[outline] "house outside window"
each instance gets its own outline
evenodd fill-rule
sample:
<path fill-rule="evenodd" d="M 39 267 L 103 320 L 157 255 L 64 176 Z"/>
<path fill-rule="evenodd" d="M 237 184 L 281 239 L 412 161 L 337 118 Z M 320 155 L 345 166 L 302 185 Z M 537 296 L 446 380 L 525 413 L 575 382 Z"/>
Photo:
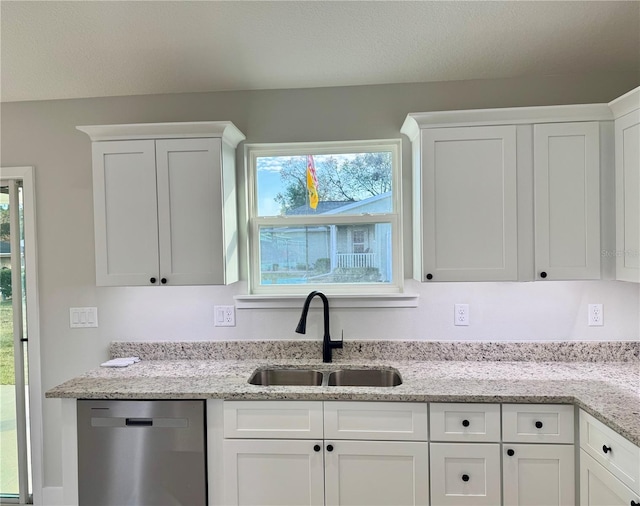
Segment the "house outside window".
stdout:
<path fill-rule="evenodd" d="M 364 294 L 402 292 L 402 278 L 400 170 L 400 140 L 380 140 L 321 143 L 251 144 L 246 146 L 249 215 L 249 244 L 250 292 L 257 294 L 285 294 L 306 293 L 311 289 L 320 289 L 328 293 Z"/>

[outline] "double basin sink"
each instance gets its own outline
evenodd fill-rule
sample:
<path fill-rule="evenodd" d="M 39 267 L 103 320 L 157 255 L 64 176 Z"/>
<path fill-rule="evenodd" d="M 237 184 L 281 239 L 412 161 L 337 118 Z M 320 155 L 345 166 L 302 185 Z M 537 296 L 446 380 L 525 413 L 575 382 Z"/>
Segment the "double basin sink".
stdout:
<path fill-rule="evenodd" d="M 354 368 L 347 368 L 331 371 L 321 371 L 313 369 L 296 369 L 282 367 L 284 368 L 258 368 L 249 379 L 249 383 L 253 385 L 268 386 L 338 386 L 361 387 L 394 387 L 402 384 L 402 378 L 397 370 L 390 368 L 374 368 L 370 369 Z"/>

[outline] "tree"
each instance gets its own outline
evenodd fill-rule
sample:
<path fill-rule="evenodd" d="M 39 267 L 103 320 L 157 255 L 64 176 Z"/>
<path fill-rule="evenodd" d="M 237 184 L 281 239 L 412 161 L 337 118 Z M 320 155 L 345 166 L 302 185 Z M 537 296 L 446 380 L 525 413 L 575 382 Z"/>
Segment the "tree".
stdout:
<path fill-rule="evenodd" d="M 11 298 L 12 296 L 12 283 L 11 268 L 2 268 L 0 271 L 0 293 L 4 299 Z"/>
<path fill-rule="evenodd" d="M 360 154 L 351 159 L 339 159 L 335 157 L 330 157 L 316 162 L 316 172 L 318 180 L 318 191 L 320 201 L 332 201 L 349 202 L 361 200 L 390 191 L 392 182 L 391 154 L 386 152 Z M 283 164 L 280 174 L 281 178 L 286 185 L 284 192 L 278 193 L 274 200 L 280 204 L 283 214 L 287 211 L 307 204 L 306 169 L 306 157 L 296 157 L 288 160 Z"/>

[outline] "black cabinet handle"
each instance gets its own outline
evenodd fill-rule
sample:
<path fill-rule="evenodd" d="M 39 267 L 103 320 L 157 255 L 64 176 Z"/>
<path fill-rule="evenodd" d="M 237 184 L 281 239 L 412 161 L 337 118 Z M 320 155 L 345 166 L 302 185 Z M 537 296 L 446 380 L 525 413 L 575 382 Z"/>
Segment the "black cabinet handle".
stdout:
<path fill-rule="evenodd" d="M 536 421 L 535 423 L 535 427 L 539 429 L 541 429 L 543 427 L 543 423 L 540 421 Z"/>
<path fill-rule="evenodd" d="M 468 427 L 470 424 L 469 420 L 466 420 L 466 419 L 462 421 L 462 424 L 464 427 Z"/>
<path fill-rule="evenodd" d="M 428 273 L 427 275 L 426 273 L 426 278 L 427 280 L 431 280 L 433 277 L 434 276 L 430 273 Z"/>
<path fill-rule="evenodd" d="M 317 444 L 316 443 L 313 448 L 315 452 L 319 452 L 321 450 L 321 446 Z"/>
<path fill-rule="evenodd" d="M 161 282 L 162 284 L 166 284 L 167 283 L 167 279 L 165 278 L 161 278 Z"/>
<path fill-rule="evenodd" d="M 513 449 L 508 449 L 507 451 L 507 455 L 510 456 L 514 456 L 515 452 Z"/>
<path fill-rule="evenodd" d="M 612 451 L 611 447 L 604 445 L 603 445 L 602 449 L 605 454 Z"/>
<path fill-rule="evenodd" d="M 544 279 L 545 278 L 547 277 L 547 273 L 545 271 L 541 271 L 543 272 L 540 272 L 540 277 Z"/>
<path fill-rule="evenodd" d="M 151 277 L 150 279 L 150 283 L 153 284 L 157 283 L 156 282 L 156 278 L 155 277 Z"/>
<path fill-rule="evenodd" d="M 631 500 L 630 505 L 631 506 L 640 506 L 640 503 L 638 503 L 633 500 Z"/>
<path fill-rule="evenodd" d="M 326 448 L 327 448 L 327 451 L 332 452 L 334 448 L 333 445 L 329 444 L 328 444 Z"/>
<path fill-rule="evenodd" d="M 467 482 L 471 479 L 470 478 L 469 475 L 465 474 L 463 474 L 461 478 L 462 478 L 462 481 Z"/>

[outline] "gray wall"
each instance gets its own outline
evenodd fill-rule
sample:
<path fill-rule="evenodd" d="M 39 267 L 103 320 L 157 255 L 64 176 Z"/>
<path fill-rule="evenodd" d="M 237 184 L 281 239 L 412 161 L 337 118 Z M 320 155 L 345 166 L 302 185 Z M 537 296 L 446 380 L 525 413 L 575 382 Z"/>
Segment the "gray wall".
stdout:
<path fill-rule="evenodd" d="M 1 166 L 34 165 L 36 181 L 43 392 L 63 381 L 95 367 L 107 358 L 108 343 L 113 340 L 136 340 L 293 339 L 298 310 L 240 310 L 237 327 L 230 329 L 213 328 L 213 304 L 233 304 L 233 296 L 247 289 L 244 281 L 228 287 L 173 287 L 95 288 L 90 140 L 74 128 L 78 125 L 215 120 L 231 120 L 247 135 L 247 142 L 319 141 L 402 137 L 399 131 L 407 113 L 438 110 L 608 102 L 640 84 L 640 75 L 622 74 L 555 76 L 516 79 L 312 89 L 163 95 L 13 103 L 1 104 Z M 421 295 L 418 309 L 337 311 L 332 321 L 333 332 L 345 329 L 345 338 L 402 339 L 566 339 L 638 339 L 638 286 L 619 282 L 447 284 L 426 286 L 408 281 L 408 288 Z M 44 400 L 45 486 L 61 486 L 59 401 Z M 403 137 L 403 164 L 405 277 L 410 277 L 411 256 L 410 169 L 409 141 Z M 69 329 L 68 308 L 74 306 L 98 306 L 100 327 L 96 329 Z M 448 314 L 453 314 L 453 302 L 471 303 L 472 325 L 464 330 L 452 327 Z M 606 326 L 597 330 L 585 327 L 587 302 L 604 302 Z M 238 153 L 238 180 L 243 197 L 244 168 L 241 148 Z M 308 329 L 307 338 L 314 339 L 320 335 L 315 321 Z M 544 314 L 544 319 L 531 316 L 532 307 Z M 246 257 L 241 257 L 241 269 L 246 280 Z M 244 202 L 241 202 L 240 223 L 244 223 Z M 247 237 L 241 225 L 241 242 Z"/>

